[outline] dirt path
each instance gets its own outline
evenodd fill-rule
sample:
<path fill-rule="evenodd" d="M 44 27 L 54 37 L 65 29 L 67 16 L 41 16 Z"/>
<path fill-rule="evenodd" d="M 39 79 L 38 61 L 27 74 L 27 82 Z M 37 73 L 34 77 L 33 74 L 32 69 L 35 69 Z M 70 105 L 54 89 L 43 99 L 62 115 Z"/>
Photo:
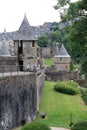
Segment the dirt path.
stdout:
<path fill-rule="evenodd" d="M 17 128 L 11 129 L 14 130 L 20 130 L 22 128 L 19 127 Z"/>
<path fill-rule="evenodd" d="M 59 127 L 51 127 L 50 126 L 51 130 L 70 130 L 68 129 L 67 129 Z"/>

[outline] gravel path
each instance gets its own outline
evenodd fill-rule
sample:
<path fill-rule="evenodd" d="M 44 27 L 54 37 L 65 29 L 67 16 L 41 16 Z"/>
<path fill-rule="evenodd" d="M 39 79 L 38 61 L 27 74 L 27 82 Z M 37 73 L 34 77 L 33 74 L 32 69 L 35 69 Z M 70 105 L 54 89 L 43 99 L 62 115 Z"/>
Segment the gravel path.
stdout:
<path fill-rule="evenodd" d="M 51 130 L 70 130 L 68 129 L 67 129 L 59 127 L 51 127 L 50 126 Z"/>

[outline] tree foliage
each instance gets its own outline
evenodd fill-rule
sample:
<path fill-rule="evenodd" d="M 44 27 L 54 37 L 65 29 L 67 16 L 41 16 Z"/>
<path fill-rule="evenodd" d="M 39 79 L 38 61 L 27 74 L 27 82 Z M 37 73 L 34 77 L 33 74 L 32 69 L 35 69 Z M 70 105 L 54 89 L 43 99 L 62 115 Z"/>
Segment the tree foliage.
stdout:
<path fill-rule="evenodd" d="M 57 0 L 57 5 L 54 6 L 55 9 L 58 9 L 65 6 L 65 5 L 69 4 L 70 0 Z"/>
<path fill-rule="evenodd" d="M 58 28 L 58 24 L 57 23 L 53 23 L 52 28 L 49 34 L 44 34 L 38 37 L 38 45 L 41 47 L 47 47 L 49 45 L 53 45 L 58 42 L 60 43 L 62 40 L 62 31 Z"/>
<path fill-rule="evenodd" d="M 39 36 L 38 39 L 38 45 L 41 47 L 47 47 L 48 43 L 49 44 L 48 40 L 48 36 L 46 35 L 41 35 L 43 36 Z"/>
<path fill-rule="evenodd" d="M 49 37 L 51 46 L 53 43 L 60 42 L 61 42 L 62 36 L 61 31 L 59 30 L 54 31 L 50 32 Z"/>
<path fill-rule="evenodd" d="M 56 4 L 55 9 L 60 9 L 60 8 L 65 6 L 68 2 L 69 8 L 66 9 L 66 10 L 61 13 L 61 20 L 64 22 L 70 21 L 72 22 L 72 26 L 67 27 L 66 30 L 68 30 L 68 33 L 65 32 L 64 36 L 65 38 L 65 43 L 66 47 L 68 50 L 70 54 L 74 60 L 74 61 L 79 62 L 81 63 L 82 67 L 82 71 L 85 73 L 87 73 L 87 63 L 86 65 L 87 57 L 87 1 L 85 0 L 81 0 L 74 3 L 70 3 L 72 2 L 66 0 L 62 1 L 63 0 L 57 0 L 57 6 Z M 59 2 L 59 6 L 58 4 Z"/>

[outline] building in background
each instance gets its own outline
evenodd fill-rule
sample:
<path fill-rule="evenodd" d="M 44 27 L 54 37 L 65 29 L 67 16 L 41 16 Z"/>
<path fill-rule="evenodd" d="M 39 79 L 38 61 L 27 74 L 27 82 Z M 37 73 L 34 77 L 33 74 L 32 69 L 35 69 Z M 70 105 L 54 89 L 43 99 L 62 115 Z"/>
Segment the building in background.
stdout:
<path fill-rule="evenodd" d="M 55 67 L 57 71 L 70 71 L 70 61 L 71 57 L 70 56 L 66 50 L 63 44 L 62 44 L 59 50 L 58 51 L 57 55 L 54 56 L 54 61 Z"/>

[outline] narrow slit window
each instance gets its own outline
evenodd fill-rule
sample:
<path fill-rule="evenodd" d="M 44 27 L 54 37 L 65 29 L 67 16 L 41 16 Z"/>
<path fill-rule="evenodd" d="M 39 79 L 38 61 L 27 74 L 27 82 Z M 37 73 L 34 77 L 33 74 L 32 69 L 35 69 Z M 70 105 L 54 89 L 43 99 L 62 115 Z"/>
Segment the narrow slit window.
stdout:
<path fill-rule="evenodd" d="M 62 61 L 62 58 L 60 58 L 60 61 Z"/>
<path fill-rule="evenodd" d="M 32 41 L 32 47 L 36 46 L 35 45 L 35 41 Z"/>

